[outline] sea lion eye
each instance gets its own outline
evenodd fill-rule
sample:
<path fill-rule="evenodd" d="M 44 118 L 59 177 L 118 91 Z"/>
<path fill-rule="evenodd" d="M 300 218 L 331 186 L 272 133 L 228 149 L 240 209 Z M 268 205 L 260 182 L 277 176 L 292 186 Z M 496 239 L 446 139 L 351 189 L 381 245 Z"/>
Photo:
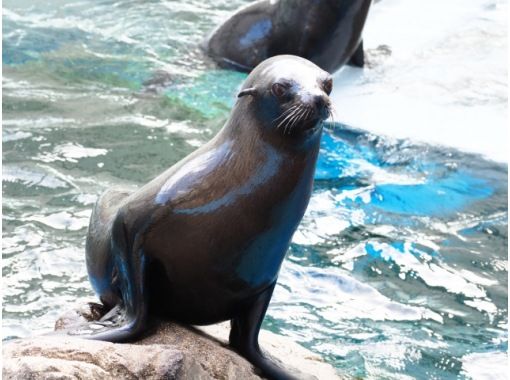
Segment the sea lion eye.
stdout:
<path fill-rule="evenodd" d="M 285 95 L 287 89 L 286 86 L 280 83 L 274 83 L 271 88 L 272 93 L 277 97 L 281 97 Z"/>
<path fill-rule="evenodd" d="M 323 81 L 323 88 L 324 92 L 329 96 L 332 90 L 333 82 L 331 77 L 330 77 Z"/>

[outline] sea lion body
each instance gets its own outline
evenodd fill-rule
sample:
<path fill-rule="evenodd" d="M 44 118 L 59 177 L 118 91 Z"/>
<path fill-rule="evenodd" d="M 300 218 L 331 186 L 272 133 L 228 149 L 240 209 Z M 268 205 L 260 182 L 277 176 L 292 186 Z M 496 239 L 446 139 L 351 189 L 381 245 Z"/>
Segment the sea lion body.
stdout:
<path fill-rule="evenodd" d="M 282 54 L 292 54 L 308 59 L 331 74 L 350 60 L 353 65 L 363 66 L 364 59 L 361 35 L 372 0 L 261 0 L 240 9 L 211 33 L 203 45 L 206 52 L 221 66 L 248 72 L 265 59 Z"/>
<path fill-rule="evenodd" d="M 124 341 L 132 339 L 144 331 L 150 314 L 190 324 L 209 324 L 232 319 L 231 345 L 272 379 L 292 378 L 261 355 L 256 342 L 256 337 L 276 282 L 280 267 L 293 235 L 305 211 L 312 191 L 314 171 L 320 143 L 321 123 L 329 114 L 329 101 L 321 86 L 330 86 L 331 79 L 328 74 L 303 58 L 282 56 L 267 60 L 250 74 L 228 121 L 215 138 L 133 193 L 111 189 L 100 197 L 92 214 L 86 245 L 86 259 L 89 276 L 94 289 L 106 307 L 118 311 L 107 316 L 104 328 L 94 332 L 90 337 L 110 341 Z M 303 76 L 292 81 L 299 72 Z"/>
<path fill-rule="evenodd" d="M 315 158 L 318 146 L 309 154 L 297 158 L 295 152 L 278 152 L 255 138 L 249 152 L 235 141 L 221 135 L 139 190 L 125 197 L 118 203 L 111 202 L 110 196 L 103 197 L 96 208 L 105 211 L 110 217 L 101 222 L 95 214 L 91 220 L 91 225 L 100 225 L 103 230 L 112 231 L 115 218 L 121 215 L 128 235 L 144 234 L 143 250 L 147 261 L 147 282 L 153 310 L 170 318 L 193 324 L 209 324 L 231 319 L 242 302 L 250 299 L 275 282 L 277 274 L 293 233 L 298 225 L 306 208 L 312 187 Z M 91 278 L 103 277 L 103 283 L 110 278 L 103 270 L 97 270 L 97 252 L 89 248 L 87 261 Z M 103 258 L 113 254 L 107 243 L 111 236 L 101 236 L 105 250 Z M 90 229 L 89 241 L 96 239 L 95 227 Z M 104 289 L 96 286 L 96 293 L 105 295 Z M 100 269 L 108 266 L 101 263 Z"/>

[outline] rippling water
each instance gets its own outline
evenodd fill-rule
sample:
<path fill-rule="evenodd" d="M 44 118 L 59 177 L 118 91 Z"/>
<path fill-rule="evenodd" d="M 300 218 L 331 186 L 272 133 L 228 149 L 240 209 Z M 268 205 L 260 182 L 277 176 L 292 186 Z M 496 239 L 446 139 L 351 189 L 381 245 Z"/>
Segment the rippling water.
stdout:
<path fill-rule="evenodd" d="M 224 123 L 244 74 L 215 69 L 195 48 L 205 34 L 229 12 L 247 1 L 21 1 L 5 0 L 3 14 L 3 339 L 50 331 L 55 318 L 80 298 L 92 295 L 84 265 L 84 239 L 91 208 L 99 193 L 112 185 L 139 186 L 211 138 Z M 496 379 L 505 377 L 507 342 L 507 218 L 507 165 L 451 148 L 383 136 L 383 131 L 391 129 L 389 114 L 384 115 L 375 135 L 341 123 L 329 123 L 324 136 L 312 199 L 283 267 L 264 327 L 290 337 L 318 353 L 342 372 L 369 379 Z M 387 89 L 397 71 L 391 60 L 377 60 L 377 50 L 371 55 L 374 66 L 361 70 L 348 69 L 336 74 L 336 120 L 346 122 L 356 109 L 360 115 L 373 115 L 371 90 Z M 500 72 L 494 77 L 487 75 L 472 83 L 458 82 L 467 90 L 455 96 L 487 95 L 488 130 L 497 130 L 506 106 L 501 107 Z M 502 1 L 476 1 L 469 8 L 483 23 L 501 11 Z M 377 2 L 368 25 L 383 25 L 384 15 L 393 15 L 401 4 L 395 0 Z M 430 72 L 416 60 L 416 85 L 440 95 L 441 82 L 430 83 Z M 345 105 L 346 93 L 356 95 L 360 103 Z M 474 27 L 474 41 L 483 40 Z M 396 82 L 413 87 L 400 76 Z M 363 108 L 364 99 L 371 100 L 371 107 Z M 422 120 L 421 109 L 412 117 Z M 467 111 L 465 124 L 473 123 Z M 478 69 L 488 62 L 480 58 Z M 451 84 L 445 90 L 453 97 Z M 455 132 L 462 141 L 464 132 Z"/>

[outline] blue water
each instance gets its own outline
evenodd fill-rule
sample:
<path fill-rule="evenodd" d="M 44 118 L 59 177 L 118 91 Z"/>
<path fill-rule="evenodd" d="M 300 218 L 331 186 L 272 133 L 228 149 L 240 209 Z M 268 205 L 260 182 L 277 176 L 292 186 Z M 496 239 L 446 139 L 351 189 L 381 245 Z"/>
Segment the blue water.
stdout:
<path fill-rule="evenodd" d="M 211 138 L 225 122 L 244 74 L 218 69 L 202 56 L 196 45 L 221 18 L 246 0 L 206 2 L 155 1 L 151 2 L 3 1 L 3 329 L 4 339 L 50 331 L 56 318 L 78 300 L 93 296 L 84 264 L 84 239 L 92 205 L 100 193 L 114 184 L 134 188 L 143 184 Z M 368 379 L 432 379 L 495 378 L 506 370 L 507 333 L 508 215 L 507 165 L 445 147 L 375 135 L 338 122 L 329 122 L 325 127 L 310 207 L 294 237 L 263 327 L 287 336 L 320 354 L 340 372 Z M 336 104 L 336 120 L 342 121 L 342 104 Z"/>

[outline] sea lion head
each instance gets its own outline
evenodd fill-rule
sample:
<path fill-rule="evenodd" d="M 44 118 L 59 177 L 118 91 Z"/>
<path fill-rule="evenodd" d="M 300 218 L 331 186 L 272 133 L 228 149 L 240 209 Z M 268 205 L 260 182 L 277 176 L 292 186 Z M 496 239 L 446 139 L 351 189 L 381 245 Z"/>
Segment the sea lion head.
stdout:
<path fill-rule="evenodd" d="M 238 95 L 239 98 L 246 98 L 256 109 L 255 114 L 261 125 L 277 134 L 292 136 L 298 136 L 307 135 L 321 127 L 323 121 L 329 117 L 331 112 L 331 103 L 329 98 L 332 88 L 332 78 L 330 74 L 304 58 L 290 55 L 280 55 L 268 59 L 259 64 L 250 74 L 243 85 Z"/>

